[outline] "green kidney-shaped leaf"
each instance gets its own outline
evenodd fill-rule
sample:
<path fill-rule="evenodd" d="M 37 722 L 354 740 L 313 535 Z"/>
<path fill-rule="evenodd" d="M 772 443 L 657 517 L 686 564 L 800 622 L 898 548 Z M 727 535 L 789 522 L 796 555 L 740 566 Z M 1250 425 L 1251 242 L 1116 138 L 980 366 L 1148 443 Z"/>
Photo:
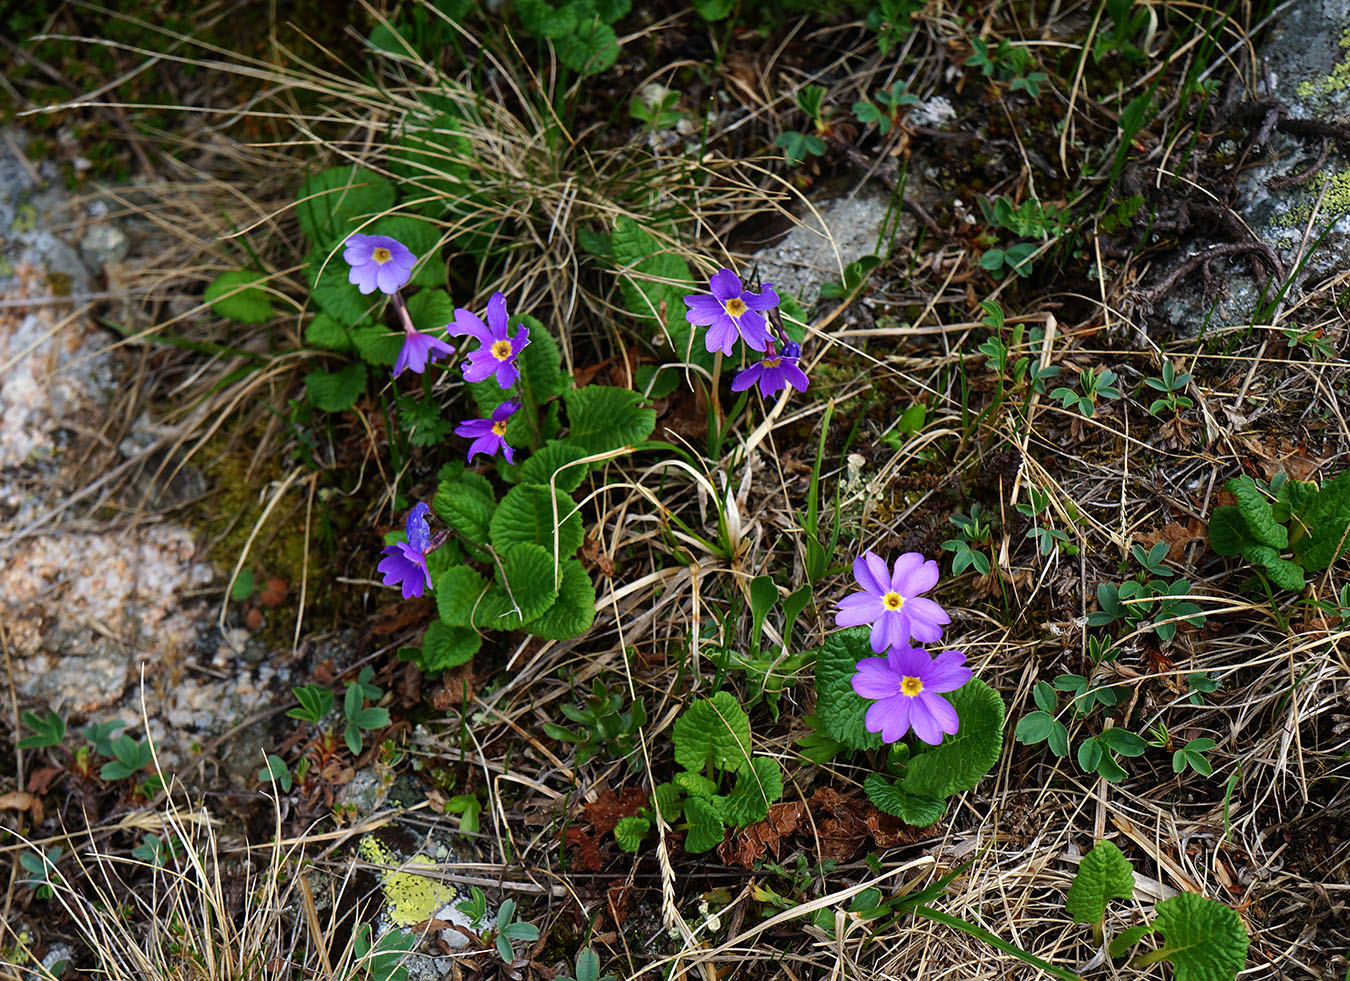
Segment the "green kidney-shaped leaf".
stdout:
<path fill-rule="evenodd" d="M 1217 554 L 1231 556 L 1240 555 L 1243 548 L 1254 541 L 1239 510 L 1233 506 L 1224 506 L 1213 509 L 1209 523 L 1208 530 L 1211 547 Z"/>
<path fill-rule="evenodd" d="M 941 744 L 912 758 L 902 785 L 907 793 L 928 798 L 944 798 L 975 787 L 996 762 L 1001 751 L 1005 711 L 1004 703 L 998 693 L 978 679 L 972 679 L 959 689 L 944 696 L 956 710 L 960 721 L 957 734 L 945 737 Z"/>
<path fill-rule="evenodd" d="M 264 281 L 265 277 L 255 272 L 239 270 L 222 273 L 206 289 L 204 299 L 218 315 L 237 322 L 253 324 L 264 323 L 272 317 L 273 311 L 270 295 L 255 285 Z"/>
<path fill-rule="evenodd" d="M 946 800 L 918 796 L 907 793 L 897 784 L 877 773 L 872 773 L 865 780 L 864 789 L 869 799 L 881 811 L 917 827 L 927 827 L 937 822 L 946 809 Z"/>
<path fill-rule="evenodd" d="M 1303 568 L 1294 562 L 1281 558 L 1272 547 L 1251 543 L 1242 549 L 1241 554 L 1248 563 L 1264 567 L 1271 581 L 1280 588 L 1292 591 L 1301 591 L 1305 584 L 1305 574 Z"/>
<path fill-rule="evenodd" d="M 433 673 L 449 669 L 468 662 L 480 648 L 482 639 L 477 632 L 462 626 L 452 626 L 439 619 L 432 622 L 423 636 L 421 666 L 424 672 Z"/>
<path fill-rule="evenodd" d="M 817 652 L 815 674 L 818 705 L 817 713 L 831 738 L 854 750 L 875 748 L 882 745 L 880 734 L 866 731 L 864 715 L 871 702 L 863 699 L 854 692 L 851 682 L 858 661 L 875 655 L 870 646 L 870 629 L 865 626 L 838 631 L 831 635 Z"/>
<path fill-rule="evenodd" d="M 364 296 L 348 279 L 350 268 L 343 259 L 340 251 L 332 254 L 322 248 L 315 248 L 307 255 L 307 270 L 313 298 L 322 310 L 343 326 L 354 327 L 366 320 L 369 313 L 385 296 L 379 292 Z"/>
<path fill-rule="evenodd" d="M 569 426 L 568 442 L 585 448 L 590 453 L 600 453 L 626 446 L 635 445 L 647 439 L 655 428 L 656 410 L 641 406 L 641 396 L 626 388 L 590 385 L 580 389 L 567 390 L 563 395 L 567 410 Z"/>
<path fill-rule="evenodd" d="M 440 470 L 438 487 L 432 502 L 432 509 L 439 518 L 458 532 L 462 538 L 475 545 L 484 545 L 489 541 L 490 523 L 497 504 L 491 483 L 481 474 L 463 469 L 463 464 L 457 461 Z"/>
<path fill-rule="evenodd" d="M 326 313 L 320 313 L 314 316 L 304 333 L 305 342 L 314 347 L 345 353 L 356 351 L 354 342 L 347 328 Z"/>
<path fill-rule="evenodd" d="M 395 364 L 404 342 L 404 334 L 400 332 L 392 332 L 383 326 L 361 325 L 352 329 L 349 334 L 363 361 L 372 366 L 389 367 Z"/>
<path fill-rule="evenodd" d="M 1282 551 L 1288 547 L 1288 534 L 1286 529 L 1275 521 L 1271 503 L 1257 486 L 1251 477 L 1245 475 L 1227 482 L 1226 487 L 1237 499 L 1237 506 L 1252 536 L 1257 542 Z"/>
<path fill-rule="evenodd" d="M 721 843 L 725 834 L 723 823 L 709 801 L 699 797 L 688 797 L 684 805 L 684 816 L 689 826 L 684 842 L 684 849 L 691 853 L 699 853 L 708 851 Z"/>
<path fill-rule="evenodd" d="M 451 626 L 466 627 L 474 621 L 474 614 L 488 586 L 487 581 L 470 567 L 461 565 L 451 567 L 443 571 L 436 581 L 436 598 L 438 615 L 442 621 Z"/>
<path fill-rule="evenodd" d="M 306 375 L 305 384 L 310 403 L 319 409 L 332 412 L 344 411 L 351 408 L 364 390 L 366 382 L 366 367 L 359 363 L 353 363 L 336 372 L 313 370 Z"/>
<path fill-rule="evenodd" d="M 596 597 L 591 578 L 577 559 L 566 559 L 562 565 L 557 599 L 542 616 L 524 624 L 523 629 L 532 634 L 546 639 L 561 640 L 578 636 L 589 629 L 594 620 Z"/>
<path fill-rule="evenodd" d="M 675 722 L 672 731 L 675 761 L 682 767 L 693 772 L 705 772 L 710 769 L 734 772 L 749 764 L 751 744 L 749 719 L 735 697 L 730 692 L 722 691 L 709 698 L 701 698 L 689 707 Z"/>
<path fill-rule="evenodd" d="M 425 289 L 418 292 L 407 301 L 407 308 L 416 329 L 422 332 L 431 334 L 442 340 L 446 339 L 445 328 L 454 318 L 454 303 L 444 290 L 436 289 Z"/>
<path fill-rule="evenodd" d="M 550 556 L 556 555 L 560 561 L 573 555 L 582 543 L 583 531 L 580 516 L 574 512 L 576 506 L 571 497 L 560 491 L 552 495 L 548 487 L 540 484 L 522 483 L 512 488 L 499 503 L 491 519 L 490 531 L 492 546 L 499 551 L 519 543 L 528 542 L 544 547 Z"/>
<path fill-rule="evenodd" d="M 1101 923 L 1107 902 L 1111 898 L 1128 898 L 1132 895 L 1135 881 L 1133 867 L 1112 841 L 1101 840 L 1082 859 L 1073 882 L 1068 889 L 1065 901 L 1065 910 L 1077 923 Z"/>
<path fill-rule="evenodd" d="M 717 787 L 716 783 L 702 774 L 688 771 L 680 771 L 674 775 L 673 782 L 692 796 L 710 799 L 717 794 Z"/>
<path fill-rule="evenodd" d="M 1350 535 L 1346 534 L 1350 522 L 1350 468 L 1346 468 L 1333 480 L 1325 484 L 1314 495 L 1305 488 L 1301 493 L 1291 486 L 1289 496 L 1292 507 L 1297 509 L 1294 517 L 1296 530 L 1307 533 L 1296 538 L 1293 547 L 1296 560 L 1308 571 L 1319 571 L 1327 567 L 1350 547 Z M 1286 487 L 1295 482 L 1286 482 Z"/>
<path fill-rule="evenodd" d="M 615 825 L 613 832 L 617 844 L 620 850 L 629 853 L 636 853 L 640 848 L 643 840 L 651 829 L 651 823 L 648 818 L 636 815 L 621 818 Z"/>
<path fill-rule="evenodd" d="M 1165 947 L 1156 953 L 1174 965 L 1176 981 L 1232 981 L 1245 965 L 1249 941 L 1248 934 L 1237 913 L 1226 905 L 1192 893 L 1184 893 L 1157 904 L 1154 930 L 1164 935 Z"/>
<path fill-rule="evenodd" d="M 549 485 L 551 481 L 558 490 L 568 493 L 577 490 L 589 469 L 588 465 L 574 462 L 590 455 L 586 449 L 566 441 L 551 440 L 518 465 L 498 464 L 498 471 L 506 481 Z"/>
<path fill-rule="evenodd" d="M 776 760 L 763 756 L 751 757 L 748 765 L 739 771 L 733 793 L 718 799 L 715 805 L 726 824 L 738 827 L 743 827 L 766 818 L 769 812 L 769 806 L 783 795 L 783 785 L 781 769 Z"/>
<path fill-rule="evenodd" d="M 386 210 L 394 204 L 395 191 L 390 183 L 369 170 L 352 166 L 338 166 L 312 176 L 303 183 L 297 195 L 296 212 L 302 230 L 311 243 L 320 246 L 329 246 L 342 242 L 360 223 L 362 219 Z"/>
<path fill-rule="evenodd" d="M 501 630 L 517 630 L 523 623 L 540 618 L 554 603 L 558 594 L 558 585 L 555 581 L 552 555 L 541 546 L 530 543 L 514 544 L 501 552 L 501 565 L 498 576 L 500 583 L 487 592 L 474 615 L 473 626 Z"/>
<path fill-rule="evenodd" d="M 555 46 L 560 62 L 582 75 L 593 75 L 603 72 L 612 66 L 617 59 L 620 49 L 616 33 L 609 25 L 602 23 L 593 13 L 589 18 L 583 17 L 579 19 L 576 29 L 572 32 L 555 37 Z M 574 3 L 568 6 L 580 6 Z"/>

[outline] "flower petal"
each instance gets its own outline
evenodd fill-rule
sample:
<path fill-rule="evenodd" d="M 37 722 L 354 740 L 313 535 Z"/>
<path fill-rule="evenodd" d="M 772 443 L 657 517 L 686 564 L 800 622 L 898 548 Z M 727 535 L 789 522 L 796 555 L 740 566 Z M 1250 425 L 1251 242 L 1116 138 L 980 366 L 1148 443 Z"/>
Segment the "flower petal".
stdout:
<path fill-rule="evenodd" d="M 349 282 L 357 286 L 362 295 L 372 293 L 377 288 L 378 276 L 378 268 L 372 264 L 360 264 L 353 266 L 349 272 Z"/>
<path fill-rule="evenodd" d="M 901 588 L 911 573 L 923 563 L 923 554 L 916 552 L 907 552 L 895 559 L 894 570 L 886 577 L 887 589 L 898 592 L 907 599 L 914 594 Z"/>
<path fill-rule="evenodd" d="M 490 432 L 479 437 L 472 442 L 469 448 L 466 460 L 471 461 L 479 453 L 491 456 L 495 456 L 502 442 L 501 438 Z"/>
<path fill-rule="evenodd" d="M 965 654 L 959 651 L 951 650 L 939 654 L 923 679 L 924 690 L 938 693 L 954 691 L 966 684 L 973 676 L 973 671 L 965 665 Z"/>
<path fill-rule="evenodd" d="M 483 419 L 473 419 L 460 422 L 454 430 L 454 435 L 466 438 L 477 438 L 491 432 L 492 421 Z"/>
<path fill-rule="evenodd" d="M 917 697 L 916 701 L 923 705 L 941 733 L 953 735 L 959 730 L 959 717 L 954 707 L 945 699 L 935 693 L 930 694 L 926 692 Z"/>
<path fill-rule="evenodd" d="M 910 699 L 904 696 L 895 696 L 876 701 L 867 709 L 864 719 L 865 727 L 868 731 L 881 734 L 883 741 L 894 742 L 899 740 L 910 727 Z"/>
<path fill-rule="evenodd" d="M 741 279 L 732 271 L 724 267 L 710 277 L 710 291 L 715 298 L 724 303 L 733 298 L 738 298 L 742 296 L 743 289 Z"/>
<path fill-rule="evenodd" d="M 902 642 L 890 648 L 887 658 L 891 671 L 901 677 L 917 677 L 926 682 L 926 677 L 931 668 L 931 661 L 928 654 L 923 650 L 910 646 L 907 636 Z"/>
<path fill-rule="evenodd" d="M 426 517 L 430 510 L 429 506 L 423 502 L 418 502 L 410 511 L 405 520 L 405 531 L 407 538 L 407 545 L 416 552 L 420 554 L 426 552 L 430 539 L 429 525 Z"/>
<path fill-rule="evenodd" d="M 778 295 L 770 282 L 762 285 L 762 293 L 756 294 L 747 291 L 743 293 L 741 297 L 749 309 L 759 311 L 766 311 L 778 305 L 780 301 Z"/>
<path fill-rule="evenodd" d="M 474 351 L 463 364 L 463 372 L 465 380 L 469 382 L 480 382 L 485 380 L 496 372 L 499 363 L 486 354 L 485 349 L 481 348 Z M 482 357 L 475 357 L 481 353 Z"/>
<path fill-rule="evenodd" d="M 857 626 L 872 623 L 885 611 L 880 599 L 870 593 L 853 593 L 841 600 L 836 607 L 836 627 Z"/>
<path fill-rule="evenodd" d="M 736 392 L 743 391 L 755 385 L 761 374 L 764 370 L 762 364 L 756 362 L 738 373 L 732 382 L 731 389 Z"/>
<path fill-rule="evenodd" d="M 719 317 L 725 314 L 723 305 L 714 297 L 705 294 L 685 295 L 684 300 L 689 309 L 686 315 L 686 320 L 690 323 L 697 326 L 706 326 L 711 324 Z"/>
<path fill-rule="evenodd" d="M 486 347 L 491 345 L 494 339 L 491 332 L 479 317 L 468 310 L 463 308 L 456 308 L 454 312 L 454 321 L 446 327 L 448 332 L 455 335 L 468 335 L 477 339 Z"/>
<path fill-rule="evenodd" d="M 871 645 L 874 652 L 881 653 L 898 644 L 904 643 L 908 638 L 906 627 L 906 621 L 901 613 L 884 609 L 873 625 L 870 637 Z"/>
<path fill-rule="evenodd" d="M 920 644 L 935 643 L 941 639 L 942 627 L 934 622 L 923 620 L 911 615 L 906 615 L 910 637 Z M 913 601 L 906 602 L 907 609 Z"/>
<path fill-rule="evenodd" d="M 509 419 L 514 413 L 520 409 L 521 403 L 513 399 L 508 399 L 497 406 L 490 415 L 493 422 L 500 422 Z"/>
<path fill-rule="evenodd" d="M 885 658 L 865 658 L 857 663 L 857 672 L 850 678 L 853 689 L 861 698 L 874 699 L 891 697 L 899 693 L 900 679 L 892 672 Z"/>
<path fill-rule="evenodd" d="M 519 370 L 513 362 L 509 360 L 498 362 L 495 371 L 497 383 L 502 390 L 507 390 L 513 387 L 520 375 Z"/>
<path fill-rule="evenodd" d="M 888 578 L 884 561 L 872 551 L 868 550 L 854 560 L 852 570 L 856 580 L 861 587 L 879 598 L 888 590 Z M 876 574 L 879 567 L 881 574 Z"/>
<path fill-rule="evenodd" d="M 919 595 L 933 588 L 940 576 L 938 563 L 933 560 L 924 561 L 920 553 L 908 553 L 897 561 L 896 575 L 892 582 L 893 587 L 907 598 Z M 913 562 L 901 573 L 900 562 L 913 556 Z"/>
<path fill-rule="evenodd" d="M 807 390 L 809 383 L 808 376 L 797 365 L 790 362 L 784 361 L 781 369 L 786 383 L 802 393 Z"/>
<path fill-rule="evenodd" d="M 509 327 L 505 295 L 500 292 L 494 292 L 489 299 L 486 312 L 486 319 L 494 339 L 506 339 Z"/>
<path fill-rule="evenodd" d="M 739 336 L 734 320 L 728 315 L 722 314 L 709 326 L 705 339 L 705 347 L 708 352 L 713 353 L 720 350 L 724 355 L 730 355 Z"/>
<path fill-rule="evenodd" d="M 407 270 L 398 268 L 392 261 L 379 266 L 377 270 L 377 285 L 381 292 L 392 295 L 407 282 L 409 277 Z"/>
<path fill-rule="evenodd" d="M 911 708 L 909 720 L 914 732 L 923 742 L 933 745 L 940 743 L 942 739 L 942 730 L 938 720 L 934 715 L 931 709 L 931 699 L 925 699 L 922 694 L 911 699 Z"/>
<path fill-rule="evenodd" d="M 914 624 L 922 624 L 926 627 L 937 628 L 940 635 L 940 627 L 951 622 L 950 616 L 938 603 L 926 597 L 917 596 L 906 600 L 904 610 Z"/>
<path fill-rule="evenodd" d="M 748 310 L 738 318 L 738 328 L 741 338 L 747 346 L 756 351 L 765 351 L 768 343 L 773 340 L 773 335 L 768 330 L 765 319 L 761 313 L 752 310 Z"/>

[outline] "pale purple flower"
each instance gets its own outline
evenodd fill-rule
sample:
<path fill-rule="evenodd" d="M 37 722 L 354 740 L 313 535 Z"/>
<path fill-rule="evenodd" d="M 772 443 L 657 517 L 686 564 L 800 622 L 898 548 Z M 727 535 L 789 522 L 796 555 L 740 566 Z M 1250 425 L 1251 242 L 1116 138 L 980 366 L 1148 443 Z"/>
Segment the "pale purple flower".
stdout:
<path fill-rule="evenodd" d="M 857 664 L 857 672 L 851 679 L 853 689 L 861 698 L 877 700 L 865 711 L 865 727 L 869 732 L 880 733 L 884 742 L 895 743 L 910 729 L 924 742 L 935 745 L 941 742 L 944 734 L 953 736 L 958 730 L 959 718 L 955 709 L 940 693 L 954 691 L 971 680 L 972 672 L 966 665 L 964 652 L 946 651 L 933 660 L 924 650 L 901 644 L 891 648 L 886 657 L 865 658 Z"/>
<path fill-rule="evenodd" d="M 696 294 L 683 297 L 688 308 L 685 319 L 692 325 L 709 327 L 704 341 L 708 352 L 720 351 L 730 356 L 738 336 L 754 351 L 764 351 L 773 338 L 767 326 L 763 312 L 778 306 L 779 298 L 771 284 L 764 284 L 763 292 L 756 294 L 745 290 L 739 277 L 731 270 L 722 268 L 710 278 L 710 295 Z"/>
<path fill-rule="evenodd" d="M 386 547 L 382 553 L 384 557 L 377 567 L 383 575 L 385 585 L 401 585 L 404 598 L 418 597 L 433 585 L 425 556 L 432 550 L 431 536 L 426 516 L 430 509 L 425 503 L 418 503 L 412 509 L 405 520 L 406 542 L 397 542 Z"/>
<path fill-rule="evenodd" d="M 408 368 L 417 374 L 422 374 L 429 363 L 454 353 L 454 347 L 447 342 L 429 334 L 414 330 L 405 330 L 405 339 L 392 373 L 396 377 Z"/>
<path fill-rule="evenodd" d="M 386 294 L 392 295 L 410 279 L 417 257 L 398 240 L 387 236 L 356 234 L 349 235 L 345 243 L 344 259 L 350 266 L 349 281 L 357 286 L 361 294 L 369 294 L 377 289 Z"/>
<path fill-rule="evenodd" d="M 500 404 L 492 413 L 490 418 L 469 420 L 459 423 L 455 430 L 455 435 L 473 439 L 466 458 L 470 461 L 479 453 L 485 453 L 494 457 L 500 451 L 508 464 L 514 463 L 514 450 L 505 442 L 505 434 L 508 420 L 520 407 L 520 402 L 509 400 Z"/>
<path fill-rule="evenodd" d="M 872 624 L 871 645 L 874 651 L 880 653 L 890 648 L 908 644 L 911 638 L 921 643 L 930 643 L 941 639 L 942 627 L 951 619 L 938 603 L 919 595 L 933 588 L 939 577 L 939 565 L 916 552 L 905 553 L 896 560 L 893 572 L 888 571 L 885 561 L 869 550 L 854 561 L 853 568 L 855 578 L 864 591 L 847 596 L 837 605 L 836 626 L 844 627 Z"/>
<path fill-rule="evenodd" d="M 508 335 L 509 325 L 504 294 L 496 291 L 489 299 L 486 313 L 488 324 L 484 324 L 478 316 L 463 308 L 456 309 L 453 325 L 447 328 L 452 333 L 469 335 L 481 341 L 480 346 L 468 355 L 464 367 L 464 378 L 470 382 L 479 382 L 495 374 L 498 385 L 504 390 L 511 388 L 520 375 L 515 362 L 520 351 L 529 344 L 528 328 L 521 325 L 514 338 Z"/>
<path fill-rule="evenodd" d="M 809 383 L 808 378 L 798 365 L 800 346 L 794 343 L 787 343 L 781 353 L 768 356 L 738 373 L 731 386 L 733 391 L 743 391 L 758 383 L 762 397 L 767 399 L 790 386 L 799 391 L 805 391 Z"/>

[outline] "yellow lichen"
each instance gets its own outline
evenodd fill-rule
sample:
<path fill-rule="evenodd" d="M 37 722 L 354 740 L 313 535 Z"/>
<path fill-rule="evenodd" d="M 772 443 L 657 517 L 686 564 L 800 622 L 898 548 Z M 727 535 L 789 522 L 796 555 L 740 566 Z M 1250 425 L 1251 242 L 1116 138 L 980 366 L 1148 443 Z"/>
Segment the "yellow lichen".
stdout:
<path fill-rule="evenodd" d="M 402 864 L 393 852 L 371 835 L 365 835 L 358 844 L 358 851 L 365 860 L 376 865 L 402 867 L 385 874 L 382 884 L 387 913 L 395 927 L 408 927 L 431 918 L 435 912 L 456 898 L 457 890 L 451 885 L 435 880 L 428 875 L 405 871 L 408 867 L 433 869 L 435 864 L 428 856 L 418 854 Z"/>
<path fill-rule="evenodd" d="M 1310 99 L 1350 88 L 1350 59 L 1341 58 L 1327 75 L 1319 79 L 1310 79 L 1300 82 L 1295 88 L 1301 98 Z M 1350 50 L 1350 27 L 1342 33 L 1338 43 L 1342 51 Z"/>
<path fill-rule="evenodd" d="M 1322 198 L 1318 215 L 1319 223 L 1323 220 L 1336 221 L 1350 213 L 1350 168 L 1331 174 L 1324 179 L 1331 182 Z M 1303 227 L 1311 216 L 1313 203 L 1321 196 L 1321 187 L 1317 186 L 1316 190 L 1299 203 L 1290 206 L 1287 211 L 1273 217 L 1270 223 L 1273 227 L 1288 228 Z"/>

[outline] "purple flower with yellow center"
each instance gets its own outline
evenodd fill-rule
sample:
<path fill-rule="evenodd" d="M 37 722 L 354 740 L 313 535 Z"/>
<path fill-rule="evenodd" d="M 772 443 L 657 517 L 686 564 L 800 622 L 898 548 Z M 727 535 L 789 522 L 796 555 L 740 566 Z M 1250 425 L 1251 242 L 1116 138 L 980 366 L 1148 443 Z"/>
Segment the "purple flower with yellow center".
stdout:
<path fill-rule="evenodd" d="M 696 294 L 683 297 L 688 308 L 685 319 L 692 325 L 709 327 L 704 341 L 708 352 L 720 351 L 729 356 L 738 337 L 755 351 L 765 351 L 774 338 L 767 327 L 764 312 L 778 306 L 779 298 L 771 284 L 765 284 L 761 293 L 757 294 L 745 290 L 739 277 L 731 270 L 723 268 L 710 277 L 710 295 Z"/>
<path fill-rule="evenodd" d="M 958 731 L 959 719 L 956 709 L 940 694 L 958 689 L 971 680 L 972 672 L 966 665 L 964 652 L 946 651 L 933 660 L 924 650 L 901 644 L 891 648 L 887 656 L 861 659 L 851 680 L 852 688 L 861 698 L 877 700 L 865 711 L 866 731 L 880 733 L 884 742 L 895 743 L 910 729 L 925 743 L 935 745 L 941 742 L 944 734 L 953 735 Z"/>
<path fill-rule="evenodd" d="M 403 598 L 419 597 L 433 585 L 425 557 L 434 549 L 426 516 L 430 509 L 425 503 L 418 503 L 412 508 L 405 521 L 406 542 L 397 542 L 386 547 L 382 553 L 384 557 L 376 568 L 383 574 L 383 583 L 388 586 L 401 585 Z"/>
<path fill-rule="evenodd" d="M 804 392 L 809 384 L 808 378 L 798 365 L 800 346 L 794 343 L 787 343 L 782 352 L 777 354 L 771 352 L 758 363 L 750 366 L 738 373 L 731 386 L 733 391 L 743 391 L 758 383 L 762 397 L 767 399 L 781 390 L 791 387 Z"/>
<path fill-rule="evenodd" d="M 410 279 L 417 257 L 398 240 L 387 236 L 377 235 L 352 234 L 345 241 L 344 259 L 350 266 L 349 281 L 357 286 L 361 294 L 369 294 L 377 289 L 386 294 L 392 295 Z"/>
<path fill-rule="evenodd" d="M 474 382 L 482 381 L 495 374 L 499 388 L 510 389 L 519 377 L 516 359 L 521 350 L 529 344 L 528 329 L 522 324 L 514 337 L 508 336 L 509 325 L 504 294 L 497 292 L 490 297 L 486 312 L 487 324 L 469 310 L 456 308 L 453 325 L 447 329 L 452 333 L 469 335 L 481 341 L 480 346 L 468 355 L 464 368 L 464 376 L 467 381 Z"/>
<path fill-rule="evenodd" d="M 479 452 L 494 456 L 500 451 L 508 464 L 514 463 L 514 450 L 504 441 L 508 420 L 520 407 L 520 402 L 509 400 L 500 404 L 492 413 L 490 418 L 469 420 L 459 423 L 455 430 L 455 435 L 473 439 L 466 458 L 471 461 Z"/>
<path fill-rule="evenodd" d="M 874 651 L 880 653 L 890 648 L 907 645 L 911 638 L 922 643 L 935 642 L 941 638 L 943 626 L 951 619 L 938 603 L 919 595 L 933 588 L 940 576 L 937 561 L 927 560 L 918 552 L 905 553 L 896 560 L 893 571 L 889 570 L 884 560 L 869 550 L 854 561 L 853 568 L 855 578 L 864 591 L 845 596 L 836 609 L 836 625 L 842 627 L 872 624 L 871 645 Z"/>

